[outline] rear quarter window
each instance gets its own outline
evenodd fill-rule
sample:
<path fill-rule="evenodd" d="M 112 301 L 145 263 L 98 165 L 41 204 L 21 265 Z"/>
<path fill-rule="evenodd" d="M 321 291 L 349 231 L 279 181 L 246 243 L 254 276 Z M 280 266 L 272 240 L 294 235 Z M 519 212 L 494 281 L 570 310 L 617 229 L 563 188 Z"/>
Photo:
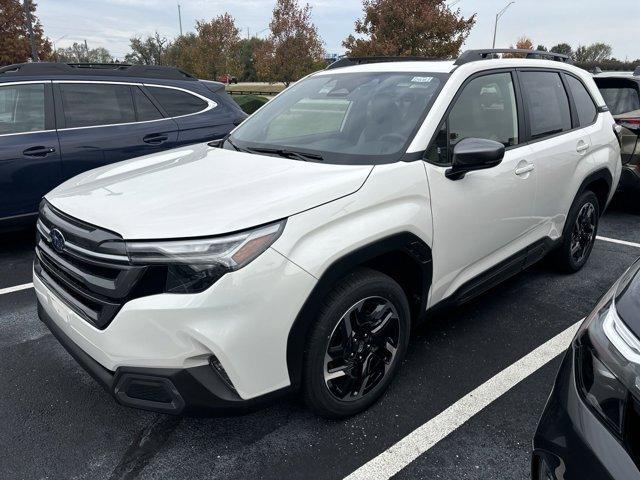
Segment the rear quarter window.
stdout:
<path fill-rule="evenodd" d="M 597 115 L 597 109 L 590 95 L 580 80 L 570 75 L 565 75 L 566 80 L 572 95 L 576 110 L 580 126 L 585 126 L 593 123 Z"/>
<path fill-rule="evenodd" d="M 181 90 L 177 90 L 172 88 L 156 87 L 147 86 L 149 91 L 160 104 L 170 117 L 175 117 L 197 113 L 207 108 L 208 104 L 200 98 L 190 93 Z"/>

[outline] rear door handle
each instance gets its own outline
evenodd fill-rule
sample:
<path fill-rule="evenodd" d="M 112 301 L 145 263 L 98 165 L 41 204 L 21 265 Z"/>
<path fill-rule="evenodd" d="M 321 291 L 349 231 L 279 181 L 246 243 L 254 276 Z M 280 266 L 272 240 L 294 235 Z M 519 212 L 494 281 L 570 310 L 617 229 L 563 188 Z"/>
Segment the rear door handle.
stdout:
<path fill-rule="evenodd" d="M 168 135 L 164 134 L 150 134 L 143 137 L 143 141 L 146 143 L 155 145 L 160 144 L 168 140 Z"/>
<path fill-rule="evenodd" d="M 54 147 L 35 146 L 26 149 L 22 152 L 24 156 L 31 157 L 44 157 L 56 151 Z"/>
<path fill-rule="evenodd" d="M 533 171 L 535 168 L 534 164 L 530 163 L 527 164 L 521 167 L 516 168 L 515 173 L 515 174 L 519 176 L 524 175 L 529 172 Z"/>
<path fill-rule="evenodd" d="M 589 145 L 585 142 L 583 141 L 579 141 L 576 147 L 576 151 L 581 154 L 585 152 L 589 149 Z"/>

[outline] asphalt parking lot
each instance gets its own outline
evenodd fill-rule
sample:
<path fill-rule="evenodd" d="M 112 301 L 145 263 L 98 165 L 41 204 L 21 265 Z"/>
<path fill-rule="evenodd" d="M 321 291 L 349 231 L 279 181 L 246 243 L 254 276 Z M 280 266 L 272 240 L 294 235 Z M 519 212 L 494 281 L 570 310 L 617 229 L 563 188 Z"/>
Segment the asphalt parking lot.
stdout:
<path fill-rule="evenodd" d="M 599 236 L 628 243 L 598 240 L 587 266 L 572 277 L 556 273 L 550 261 L 544 261 L 466 305 L 436 317 L 415 332 L 403 369 L 381 402 L 362 414 L 342 423 L 315 418 L 295 399 L 287 399 L 256 413 L 228 418 L 178 418 L 128 409 L 118 404 L 69 356 L 37 318 L 34 291 L 28 288 L 13 291 L 12 287 L 30 283 L 33 234 L 4 235 L 0 243 L 0 413 L 0 479 L 48 479 L 289 478 L 336 479 L 346 477 L 420 427 L 425 425 L 478 387 L 585 316 L 611 284 L 640 254 L 640 213 L 629 204 L 615 203 L 601 220 Z M 559 355 L 458 427 L 444 431 L 444 438 L 404 466 L 402 453 L 393 456 L 398 472 L 394 478 L 457 479 L 528 479 L 532 436 L 561 359 Z"/>

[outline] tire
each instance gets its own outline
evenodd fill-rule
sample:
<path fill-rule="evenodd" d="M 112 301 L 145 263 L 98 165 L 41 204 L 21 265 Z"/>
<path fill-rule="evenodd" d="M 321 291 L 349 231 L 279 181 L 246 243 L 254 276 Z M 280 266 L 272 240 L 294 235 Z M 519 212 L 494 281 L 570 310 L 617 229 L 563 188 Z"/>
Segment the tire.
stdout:
<path fill-rule="evenodd" d="M 348 417 L 366 409 L 382 395 L 397 372 L 406 352 L 410 334 L 410 313 L 408 301 L 402 288 L 389 276 L 371 269 L 359 269 L 349 274 L 337 284 L 324 300 L 306 345 L 303 370 L 302 395 L 308 407 L 317 414 L 326 418 L 337 419 Z"/>
<path fill-rule="evenodd" d="M 572 273 L 579 271 L 586 263 L 591 253 L 596 237 L 600 214 L 600 207 L 597 196 L 589 190 L 582 193 L 574 202 L 569 212 L 563 233 L 563 239 L 561 244 L 554 254 L 554 259 L 558 268 L 563 272 Z M 590 226 L 586 226 L 585 215 L 587 215 Z M 573 251 L 576 247 L 576 242 L 579 243 L 578 251 Z"/>

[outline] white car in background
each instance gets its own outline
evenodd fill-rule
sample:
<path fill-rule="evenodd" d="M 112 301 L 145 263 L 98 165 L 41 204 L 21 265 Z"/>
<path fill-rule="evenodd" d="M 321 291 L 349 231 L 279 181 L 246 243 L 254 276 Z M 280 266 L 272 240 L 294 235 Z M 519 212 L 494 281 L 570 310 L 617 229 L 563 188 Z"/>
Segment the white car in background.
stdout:
<path fill-rule="evenodd" d="M 123 405 L 176 414 L 224 411 L 252 406 L 290 390 L 300 390 L 308 405 L 320 415 L 338 419 L 362 411 L 378 399 L 396 373 L 405 354 L 412 326 L 439 308 L 467 301 L 552 252 L 563 270 L 574 273 L 586 263 L 595 240 L 599 218 L 611 198 L 620 175 L 620 150 L 613 119 L 591 77 L 556 54 L 524 52 L 537 58 L 492 58 L 502 50 L 468 51 L 456 61 L 381 61 L 377 59 L 345 59 L 296 83 L 240 125 L 220 147 L 196 145 L 147 156 L 81 174 L 47 194 L 40 209 L 34 278 L 41 318 L 78 361 Z"/>

